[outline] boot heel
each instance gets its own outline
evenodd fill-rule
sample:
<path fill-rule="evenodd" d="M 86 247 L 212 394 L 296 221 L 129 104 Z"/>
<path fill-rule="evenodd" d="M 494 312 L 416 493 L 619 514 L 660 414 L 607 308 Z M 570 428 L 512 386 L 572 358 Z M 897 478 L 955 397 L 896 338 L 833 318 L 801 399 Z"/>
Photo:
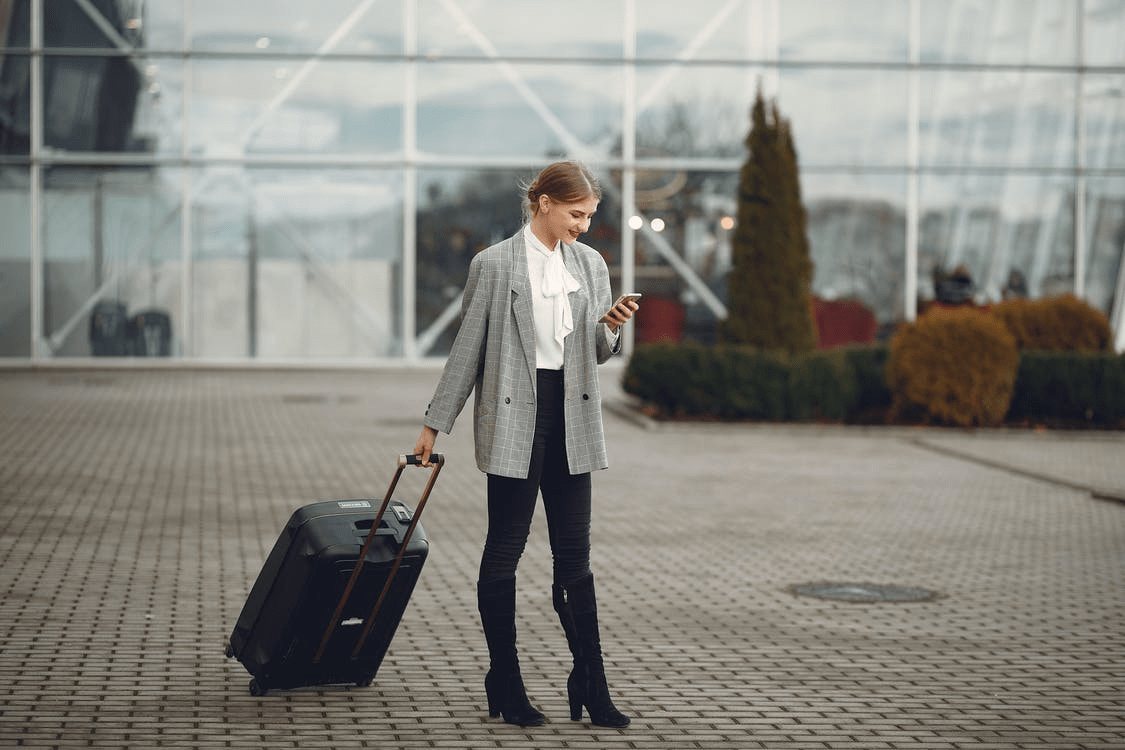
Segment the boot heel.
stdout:
<path fill-rule="evenodd" d="M 569 692 L 570 717 L 572 721 L 581 721 L 583 712 L 583 703 L 580 696 L 576 696 L 573 692 Z"/>
<path fill-rule="evenodd" d="M 496 718 L 500 717 L 501 713 L 500 701 L 493 695 L 497 690 L 493 680 L 493 673 L 490 669 L 486 675 L 485 682 L 485 687 L 488 709 L 489 718 Z"/>

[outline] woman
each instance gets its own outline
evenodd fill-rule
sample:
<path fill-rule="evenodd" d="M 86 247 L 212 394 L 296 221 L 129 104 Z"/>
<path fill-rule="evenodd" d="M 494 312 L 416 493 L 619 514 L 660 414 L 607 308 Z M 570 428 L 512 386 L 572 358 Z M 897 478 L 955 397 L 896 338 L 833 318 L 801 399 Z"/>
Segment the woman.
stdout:
<path fill-rule="evenodd" d="M 601 197 L 600 185 L 586 167 L 573 161 L 548 165 L 526 189 L 525 226 L 512 237 L 479 253 L 471 262 L 463 300 L 461 325 L 427 413 L 415 451 L 427 466 L 438 432 L 450 432 L 471 391 L 475 389 L 474 430 L 477 465 L 487 476 L 488 530 L 478 576 L 478 606 L 490 656 L 490 668 L 484 680 L 490 715 L 521 726 L 540 726 L 546 719 L 528 700 L 520 673 L 516 645 L 515 610 L 515 571 L 527 540 L 537 497 L 542 491 L 553 561 L 553 601 L 575 661 L 567 685 L 572 720 L 580 720 L 584 706 L 595 726 L 624 727 L 631 721 L 612 704 L 605 678 L 590 561 L 591 471 L 607 467 L 597 367 L 620 349 L 619 329 L 638 307 L 633 301 L 612 308 L 608 270 L 599 253 L 576 240 L 588 229 Z"/>

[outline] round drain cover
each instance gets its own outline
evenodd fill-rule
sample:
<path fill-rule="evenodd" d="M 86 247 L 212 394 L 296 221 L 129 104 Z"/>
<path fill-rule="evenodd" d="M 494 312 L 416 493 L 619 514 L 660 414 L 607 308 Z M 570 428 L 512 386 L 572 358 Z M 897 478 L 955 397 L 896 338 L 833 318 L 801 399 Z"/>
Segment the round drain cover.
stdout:
<path fill-rule="evenodd" d="M 812 583 L 793 586 L 789 589 L 794 594 L 832 600 L 855 602 L 911 602 L 928 601 L 937 597 L 937 593 L 923 588 L 863 583 Z"/>

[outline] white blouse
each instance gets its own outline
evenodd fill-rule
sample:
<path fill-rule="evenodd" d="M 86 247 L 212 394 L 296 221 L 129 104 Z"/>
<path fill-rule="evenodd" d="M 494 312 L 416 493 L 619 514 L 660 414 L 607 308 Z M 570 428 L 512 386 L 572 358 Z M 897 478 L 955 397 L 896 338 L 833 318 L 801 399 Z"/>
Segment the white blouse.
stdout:
<path fill-rule="evenodd" d="M 564 339 L 574 328 L 569 294 L 581 288 L 579 282 L 566 270 L 560 250 L 561 242 L 557 243 L 554 250 L 549 249 L 536 237 L 529 224 L 524 227 L 524 236 L 531 288 L 536 347 L 537 369 L 562 369 L 564 362 Z M 603 334 L 610 345 L 614 346 L 620 335 L 619 331 L 610 331 L 609 326 L 602 326 Z"/>
<path fill-rule="evenodd" d="M 536 345 L 537 369 L 562 369 L 564 360 L 564 337 L 574 329 L 569 293 L 580 288 L 579 282 L 566 270 L 558 244 L 555 249 L 548 249 L 535 235 L 528 223 L 524 230 L 524 235 L 532 294 L 532 300 Z"/>

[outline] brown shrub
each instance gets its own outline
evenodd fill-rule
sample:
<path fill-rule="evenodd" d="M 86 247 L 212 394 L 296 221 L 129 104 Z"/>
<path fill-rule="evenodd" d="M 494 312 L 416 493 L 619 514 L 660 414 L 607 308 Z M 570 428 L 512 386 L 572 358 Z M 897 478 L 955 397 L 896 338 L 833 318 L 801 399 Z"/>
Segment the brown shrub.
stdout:
<path fill-rule="evenodd" d="M 1025 350 L 1094 352 L 1110 350 L 1112 343 L 1112 329 L 1108 320 L 1103 313 L 1073 295 L 1067 295 L 1036 300 L 1017 299 L 1007 300 L 996 305 L 991 310 L 992 314 L 1002 321 L 1015 338 L 1019 348 Z"/>
<path fill-rule="evenodd" d="M 892 340 L 890 357 L 887 366 L 887 381 L 894 398 L 892 410 L 895 418 L 961 426 L 993 426 L 1002 423 L 1010 404 L 1019 363 L 1019 351 L 1015 338 L 999 318 L 972 308 L 934 309 L 911 324 L 902 326 Z"/>

